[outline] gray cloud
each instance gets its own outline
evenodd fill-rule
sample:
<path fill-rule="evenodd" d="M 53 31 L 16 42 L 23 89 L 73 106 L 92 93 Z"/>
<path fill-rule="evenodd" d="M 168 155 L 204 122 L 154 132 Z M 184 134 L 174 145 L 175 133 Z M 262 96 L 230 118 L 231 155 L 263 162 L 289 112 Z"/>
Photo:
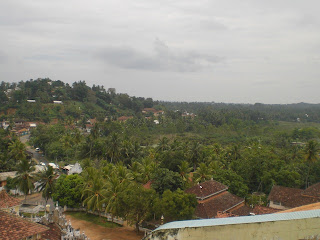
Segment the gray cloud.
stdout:
<path fill-rule="evenodd" d="M 1 1 L 0 16 L 0 80 L 17 81 L 24 79 L 46 77 L 71 82 L 84 79 L 93 84 L 101 84 L 137 96 L 151 97 L 163 100 L 285 103 L 297 100 L 307 102 L 320 102 L 318 91 L 320 72 L 319 64 L 320 44 L 320 17 L 319 12 L 320 0 L 301 1 L 281 0 L 258 1 L 254 0 L 196 0 L 171 1 L 145 0 L 134 1 L 130 0 L 93 0 L 89 1 L 81 0 L 39 0 L 35 1 L 15 0 Z"/>
<path fill-rule="evenodd" d="M 136 69 L 152 71 L 162 71 L 185 72 L 191 72 L 200 70 L 204 68 L 213 66 L 216 63 L 222 61 L 222 58 L 217 56 L 205 54 L 198 53 L 194 51 L 180 51 L 176 49 L 172 49 L 168 47 L 165 43 L 157 39 L 154 43 L 154 48 L 152 54 L 148 54 L 129 47 L 114 47 L 106 48 L 102 50 L 97 54 L 99 58 L 103 60 L 112 65 L 117 66 L 121 68 Z"/>
<path fill-rule="evenodd" d="M 8 61 L 8 57 L 4 52 L 0 51 L 0 64 L 6 63 Z"/>

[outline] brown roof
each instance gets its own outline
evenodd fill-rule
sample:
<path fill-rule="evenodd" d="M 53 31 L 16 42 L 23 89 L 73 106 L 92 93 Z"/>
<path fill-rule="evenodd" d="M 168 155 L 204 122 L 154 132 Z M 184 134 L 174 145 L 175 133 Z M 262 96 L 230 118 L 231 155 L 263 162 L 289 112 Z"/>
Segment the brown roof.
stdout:
<path fill-rule="evenodd" d="M 257 205 L 250 211 L 256 215 L 269 214 L 279 212 L 280 210 L 278 209 L 262 206 Z"/>
<path fill-rule="evenodd" d="M 144 189 L 151 189 L 152 181 L 150 180 L 145 184 L 143 185 Z"/>
<path fill-rule="evenodd" d="M 134 117 L 132 116 L 122 116 L 118 118 L 118 121 L 125 121 L 129 119 L 132 119 Z"/>
<path fill-rule="evenodd" d="M 302 193 L 306 191 L 301 189 L 284 187 L 274 185 L 276 186 L 273 186 L 268 198 L 268 200 L 278 202 L 280 202 L 283 206 L 291 208 L 298 207 L 300 206 L 318 202 L 320 201 L 320 199 L 316 198 L 303 196 Z M 312 192 L 314 191 L 309 191 Z"/>
<path fill-rule="evenodd" d="M 143 111 L 148 112 L 153 112 L 153 113 L 157 112 L 157 110 L 153 108 L 144 108 Z"/>
<path fill-rule="evenodd" d="M 294 212 L 298 211 L 302 211 L 313 210 L 320 209 L 320 202 L 318 203 L 310 204 L 294 208 L 289 209 L 282 211 L 277 212 L 279 213 Z"/>
<path fill-rule="evenodd" d="M 313 197 L 320 198 L 320 182 L 312 185 L 302 192 L 302 195 L 310 197 Z"/>
<path fill-rule="evenodd" d="M 21 201 L 20 200 L 13 197 L 7 194 L 8 193 L 4 190 L 3 189 L 0 193 L 0 209 L 8 208 L 20 205 L 21 203 Z"/>
<path fill-rule="evenodd" d="M 252 213 L 252 208 L 251 208 L 248 206 L 244 204 L 243 205 L 237 208 L 231 210 L 231 213 L 238 216 L 246 216 L 250 215 L 251 211 Z"/>
<path fill-rule="evenodd" d="M 54 223 L 52 223 L 48 225 L 45 226 L 49 227 L 49 229 L 41 234 L 41 239 L 50 240 L 61 240 L 61 231 L 59 227 Z"/>
<path fill-rule="evenodd" d="M 203 201 L 199 201 L 199 203 L 196 208 L 195 213 L 196 216 L 200 218 L 212 218 L 217 216 L 217 212 L 220 211 L 224 212 L 225 211 L 232 211 L 232 208 L 235 207 L 245 201 L 241 198 L 230 193 L 226 191 Z"/>
<path fill-rule="evenodd" d="M 232 217 L 236 217 L 238 216 L 234 214 L 229 212 L 224 212 L 218 211 L 217 214 L 216 218 L 223 218 Z"/>
<path fill-rule="evenodd" d="M 225 185 L 224 185 L 221 183 L 214 180 L 210 180 L 196 185 L 184 191 L 187 193 L 191 194 L 195 194 L 197 198 L 201 198 L 203 199 L 218 193 L 228 189 L 229 188 Z"/>
<path fill-rule="evenodd" d="M 14 240 L 23 239 L 32 236 L 36 234 L 40 234 L 48 230 L 48 228 L 42 225 L 35 223 L 29 221 L 17 216 L 1 211 L 0 212 L 0 235 L 2 240 Z"/>

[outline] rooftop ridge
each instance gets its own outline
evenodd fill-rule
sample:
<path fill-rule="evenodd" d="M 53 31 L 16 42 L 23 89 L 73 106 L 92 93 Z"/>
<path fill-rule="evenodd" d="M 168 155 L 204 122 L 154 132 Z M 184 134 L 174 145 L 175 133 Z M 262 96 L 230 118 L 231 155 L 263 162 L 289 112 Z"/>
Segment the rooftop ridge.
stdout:
<path fill-rule="evenodd" d="M 169 229 L 188 228 L 206 227 L 223 225 L 244 224 L 256 223 L 265 222 L 282 221 L 295 220 L 311 218 L 320 218 L 320 210 L 309 210 L 307 211 L 294 212 L 286 213 L 268 214 L 262 215 L 248 216 L 236 217 L 222 218 L 208 219 L 194 220 L 178 221 L 172 222 L 165 224 L 154 230 L 154 232 L 156 231 Z"/>

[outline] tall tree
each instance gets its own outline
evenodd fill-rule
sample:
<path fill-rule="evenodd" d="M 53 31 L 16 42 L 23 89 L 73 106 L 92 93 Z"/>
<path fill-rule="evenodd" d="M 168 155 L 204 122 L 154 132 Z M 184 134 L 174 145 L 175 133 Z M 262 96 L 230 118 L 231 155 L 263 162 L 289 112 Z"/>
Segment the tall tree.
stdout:
<path fill-rule="evenodd" d="M 318 155 L 319 151 L 318 143 L 313 140 L 312 140 L 308 142 L 304 150 L 305 150 L 305 159 L 308 165 L 308 170 L 306 178 L 306 189 L 308 186 L 308 181 L 310 170 L 311 165 L 317 161 L 319 157 Z"/>
<path fill-rule="evenodd" d="M 29 160 L 25 159 L 21 160 L 17 167 L 17 171 L 16 176 L 14 179 L 15 183 L 16 183 L 19 190 L 24 193 L 25 197 L 25 202 L 27 196 L 34 188 L 34 176 L 32 173 L 35 169 L 31 162 Z"/>
<path fill-rule="evenodd" d="M 94 177 L 94 178 L 91 182 L 91 184 L 86 187 L 83 192 L 82 197 L 84 199 L 83 204 L 87 206 L 87 208 L 93 211 L 97 210 L 100 214 L 102 209 L 103 203 L 106 197 L 105 181 L 103 180 L 101 176 L 100 177 L 99 175 Z"/>
<path fill-rule="evenodd" d="M 50 166 L 48 166 L 45 171 L 40 172 L 35 175 L 35 179 L 38 180 L 39 185 L 37 186 L 37 190 L 43 191 L 42 192 L 42 196 L 45 200 L 47 205 L 47 201 L 51 198 L 54 191 L 56 176 L 57 176 L 54 172 L 53 168 Z"/>

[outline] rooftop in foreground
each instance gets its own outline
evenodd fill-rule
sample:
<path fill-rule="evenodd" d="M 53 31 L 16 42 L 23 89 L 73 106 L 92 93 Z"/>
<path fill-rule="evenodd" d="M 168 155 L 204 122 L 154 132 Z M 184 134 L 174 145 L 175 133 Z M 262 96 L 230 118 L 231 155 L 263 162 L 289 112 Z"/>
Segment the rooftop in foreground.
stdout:
<path fill-rule="evenodd" d="M 303 219 L 312 218 L 320 218 L 320 210 L 311 210 L 309 211 L 305 211 L 285 213 L 269 214 L 264 215 L 248 216 L 240 217 L 220 218 L 210 219 L 196 220 L 178 221 L 172 222 L 165 224 L 154 230 L 154 231 L 161 230 L 169 229 L 188 228 L 204 227 L 224 225 L 241 224 L 260 223 L 264 222 L 283 221 Z"/>

